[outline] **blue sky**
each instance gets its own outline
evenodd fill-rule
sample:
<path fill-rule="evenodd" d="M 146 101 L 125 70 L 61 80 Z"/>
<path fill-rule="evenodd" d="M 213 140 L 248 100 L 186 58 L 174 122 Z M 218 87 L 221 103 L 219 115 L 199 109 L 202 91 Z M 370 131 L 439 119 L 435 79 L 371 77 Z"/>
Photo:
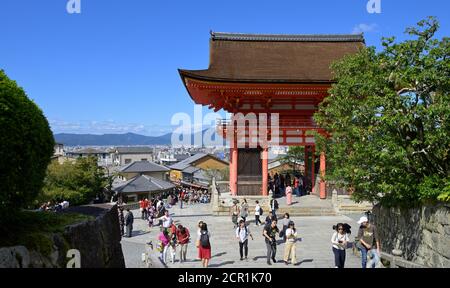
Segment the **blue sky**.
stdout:
<path fill-rule="evenodd" d="M 159 135 L 171 131 L 170 120 L 175 113 L 183 112 L 194 115 L 194 104 L 186 92 L 177 72 L 177 68 L 194 69 L 207 69 L 209 56 L 209 31 L 231 32 L 299 34 L 364 32 L 367 45 L 379 46 L 381 36 L 397 36 L 402 39 L 405 28 L 430 15 L 437 16 L 442 25 L 438 37 L 449 36 L 449 21 L 450 1 L 446 0 L 381 0 L 381 14 L 369 14 L 366 9 L 367 0 L 279 0 L 275 1 L 259 0 L 227 0 L 219 1 L 193 0 L 189 1 L 143 0 L 81 0 L 81 14 L 68 14 L 66 10 L 67 0 L 0 0 L 0 25 L 2 32 L 0 39 L 0 69 L 4 69 L 10 78 L 16 80 L 42 109 L 49 120 L 54 132 L 91 133 L 118 133 L 133 132 L 148 135 Z"/>

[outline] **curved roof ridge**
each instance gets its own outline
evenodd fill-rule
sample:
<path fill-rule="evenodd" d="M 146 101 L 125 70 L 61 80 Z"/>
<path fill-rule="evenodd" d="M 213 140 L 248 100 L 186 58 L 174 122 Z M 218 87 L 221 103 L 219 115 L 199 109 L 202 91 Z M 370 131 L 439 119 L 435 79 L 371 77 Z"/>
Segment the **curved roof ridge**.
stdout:
<path fill-rule="evenodd" d="M 358 34 L 265 34 L 243 33 L 217 32 L 211 32 L 211 40 L 240 41 L 274 41 L 303 42 L 365 42 L 364 37 L 362 33 Z"/>

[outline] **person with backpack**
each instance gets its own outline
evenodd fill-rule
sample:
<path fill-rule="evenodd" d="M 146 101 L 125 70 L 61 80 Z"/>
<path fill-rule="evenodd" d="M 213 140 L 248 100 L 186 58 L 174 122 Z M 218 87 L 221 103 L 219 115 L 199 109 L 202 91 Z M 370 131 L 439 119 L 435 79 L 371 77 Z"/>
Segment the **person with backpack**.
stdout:
<path fill-rule="evenodd" d="M 289 213 L 286 213 L 285 212 L 284 217 L 281 221 L 282 227 L 282 229 L 280 233 L 280 237 L 282 237 L 284 242 L 286 241 L 286 231 L 288 228 L 289 223 L 291 222 Z"/>
<path fill-rule="evenodd" d="M 273 219 L 271 223 L 265 226 L 263 232 L 263 237 L 264 235 L 267 251 L 267 263 L 268 265 L 272 265 L 270 261 L 272 259 L 273 262 L 276 263 L 276 245 L 277 247 L 276 238 L 276 234 L 280 232 L 277 226 L 277 220 Z"/>
<path fill-rule="evenodd" d="M 211 235 L 207 228 L 207 224 L 203 223 L 199 232 L 199 258 L 201 259 L 203 268 L 207 268 L 208 267 L 209 261 L 211 258 L 211 250 L 210 239 Z"/>
<path fill-rule="evenodd" d="M 263 215 L 263 210 L 259 204 L 259 201 L 257 200 L 254 202 L 256 203 L 255 210 L 255 220 L 256 226 L 262 225 L 261 224 L 260 216 Z"/>
<path fill-rule="evenodd" d="M 240 253 L 240 261 L 244 260 L 244 251 L 245 253 L 245 260 L 247 260 L 248 254 L 248 237 L 250 236 L 253 241 L 253 237 L 252 235 L 244 220 L 240 220 L 239 222 L 239 226 L 236 230 L 236 237 L 239 241 Z"/>

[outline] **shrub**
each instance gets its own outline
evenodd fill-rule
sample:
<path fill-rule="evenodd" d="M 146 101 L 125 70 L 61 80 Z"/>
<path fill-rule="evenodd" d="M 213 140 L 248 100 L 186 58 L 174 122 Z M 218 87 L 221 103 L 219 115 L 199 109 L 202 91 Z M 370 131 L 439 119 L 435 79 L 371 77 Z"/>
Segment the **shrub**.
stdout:
<path fill-rule="evenodd" d="M 23 89 L 16 84 L 16 82 L 9 79 L 3 70 L 0 70 L 0 191 L 0 209 L 3 211 L 26 207 L 29 204 L 34 200 L 42 188 L 46 170 L 52 156 L 54 147 L 54 139 L 47 120 L 44 116 L 43 113 L 34 102 L 29 99 Z"/>

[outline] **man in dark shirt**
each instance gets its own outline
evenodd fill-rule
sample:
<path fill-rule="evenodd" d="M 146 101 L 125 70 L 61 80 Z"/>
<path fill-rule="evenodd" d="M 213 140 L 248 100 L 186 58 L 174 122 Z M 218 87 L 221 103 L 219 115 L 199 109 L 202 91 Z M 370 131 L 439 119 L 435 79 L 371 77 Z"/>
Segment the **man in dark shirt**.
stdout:
<path fill-rule="evenodd" d="M 132 233 L 134 218 L 133 214 L 128 207 L 127 210 L 126 208 L 127 213 L 124 220 L 125 220 L 126 232 L 126 237 L 132 237 Z"/>
<path fill-rule="evenodd" d="M 357 223 L 361 225 L 358 232 L 358 238 L 359 240 L 358 247 L 361 252 L 362 260 L 362 268 L 366 268 L 367 264 L 367 255 L 369 254 L 372 259 L 373 257 L 371 268 L 375 268 L 376 264 L 380 261 L 380 243 L 378 233 L 375 225 L 369 223 L 367 217 L 363 216 Z M 376 249 L 375 251 L 374 243 L 376 243 Z"/>
<path fill-rule="evenodd" d="M 263 236 L 265 237 L 265 241 L 267 250 L 267 263 L 268 265 L 272 265 L 270 261 L 271 258 L 274 263 L 278 262 L 275 260 L 276 254 L 276 234 L 279 233 L 279 229 L 277 227 L 277 220 L 273 219 L 271 223 L 265 226 L 263 232 Z"/>

